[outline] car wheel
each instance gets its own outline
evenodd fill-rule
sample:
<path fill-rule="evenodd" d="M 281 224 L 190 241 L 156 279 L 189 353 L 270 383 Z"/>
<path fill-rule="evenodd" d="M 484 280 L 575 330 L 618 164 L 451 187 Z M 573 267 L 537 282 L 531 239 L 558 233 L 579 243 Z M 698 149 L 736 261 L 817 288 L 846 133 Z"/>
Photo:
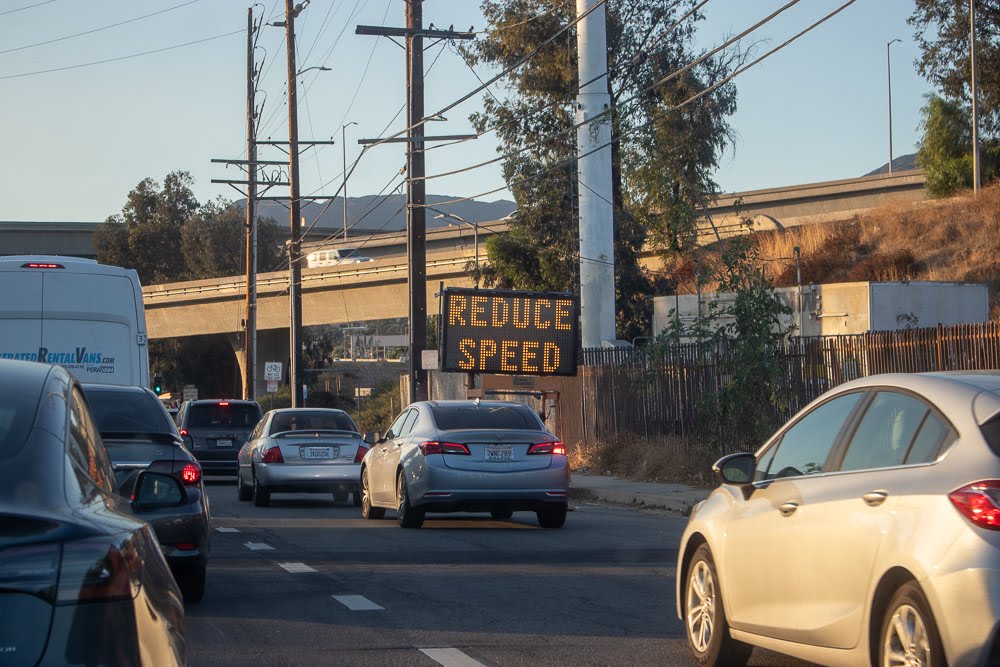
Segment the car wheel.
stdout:
<path fill-rule="evenodd" d="M 244 484 L 242 475 L 239 471 L 237 474 L 237 483 L 238 501 L 250 501 L 252 498 L 252 488 Z"/>
<path fill-rule="evenodd" d="M 420 528 L 424 520 L 425 514 L 423 510 L 413 508 L 409 500 L 407 487 L 403 474 L 400 474 L 397 479 L 397 494 L 398 508 L 397 512 L 399 525 L 404 528 Z"/>
<path fill-rule="evenodd" d="M 361 507 L 362 503 L 361 493 L 359 489 L 352 492 L 352 502 L 355 507 Z"/>
<path fill-rule="evenodd" d="M 918 584 L 911 581 L 901 586 L 893 596 L 886 610 L 882 623 L 879 646 L 880 656 L 878 664 L 884 667 L 896 665 L 920 665 L 924 667 L 941 667 L 946 664 L 942 644 L 926 598 Z"/>
<path fill-rule="evenodd" d="M 175 577 L 183 595 L 184 602 L 190 604 L 195 604 L 200 602 L 204 596 L 206 580 L 206 566 L 203 564 L 196 567 L 186 567 L 180 572 Z"/>
<path fill-rule="evenodd" d="M 361 483 L 360 500 L 362 515 L 363 519 L 374 520 L 383 518 L 385 513 L 385 509 L 373 507 L 371 501 L 368 473 L 366 468 L 362 474 Z M 357 493 L 354 498 L 358 498 Z"/>
<path fill-rule="evenodd" d="M 490 511 L 492 518 L 497 519 L 508 519 L 512 517 L 513 512 L 509 510 L 503 510 L 499 511 Z"/>
<path fill-rule="evenodd" d="M 270 492 L 260 484 L 255 474 L 253 475 L 252 499 L 254 506 L 261 507 L 265 507 L 269 505 L 270 501 Z"/>
<path fill-rule="evenodd" d="M 566 519 L 567 511 L 566 505 L 561 505 L 556 507 L 546 507 L 536 512 L 536 514 L 539 524 L 544 528 L 552 528 L 550 529 L 561 528 L 564 524 Z"/>
<path fill-rule="evenodd" d="M 695 552 L 689 563 L 686 579 L 684 605 L 686 634 L 690 650 L 699 664 L 713 666 L 745 665 L 752 650 L 750 646 L 732 639 L 725 613 L 717 574 L 711 552 L 707 545 L 703 544 Z"/>

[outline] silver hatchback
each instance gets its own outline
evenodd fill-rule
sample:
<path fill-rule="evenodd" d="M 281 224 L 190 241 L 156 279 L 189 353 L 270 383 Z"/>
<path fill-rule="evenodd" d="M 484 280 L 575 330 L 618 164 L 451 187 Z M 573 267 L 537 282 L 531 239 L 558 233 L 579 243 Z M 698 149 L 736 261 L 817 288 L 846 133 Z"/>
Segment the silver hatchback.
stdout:
<path fill-rule="evenodd" d="M 363 460 L 361 475 L 362 513 L 367 520 L 381 518 L 387 508 L 396 510 L 400 527 L 420 528 L 427 512 L 488 512 L 495 518 L 510 518 L 515 511 L 535 511 L 540 526 L 547 528 L 560 528 L 566 520 L 569 474 L 564 443 L 546 429 L 536 413 L 520 403 L 477 401 L 439 401 L 414 403 L 400 414 L 387 432 L 372 447 Z"/>
<path fill-rule="evenodd" d="M 953 667 L 996 665 L 1000 657 L 1000 371 L 873 376 L 838 386 L 806 407 L 756 452 L 725 456 L 714 467 L 723 484 L 693 510 L 680 544 L 677 583 L 677 613 L 686 626 L 689 648 L 702 665 L 744 665 L 754 645 L 826 665 Z"/>

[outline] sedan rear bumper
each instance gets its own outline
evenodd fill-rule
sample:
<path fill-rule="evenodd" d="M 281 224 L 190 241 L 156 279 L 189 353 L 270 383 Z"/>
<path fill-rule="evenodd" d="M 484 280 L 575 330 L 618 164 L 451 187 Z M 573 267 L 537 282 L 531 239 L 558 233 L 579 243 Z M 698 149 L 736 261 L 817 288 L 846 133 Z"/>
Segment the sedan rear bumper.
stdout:
<path fill-rule="evenodd" d="M 412 504 L 431 512 L 478 511 L 537 511 L 545 507 L 566 505 L 569 480 L 568 468 L 564 461 L 555 460 L 551 466 L 542 469 L 498 472 L 473 472 L 433 465 L 427 465 L 426 474 L 410 482 L 409 490 Z"/>
<path fill-rule="evenodd" d="M 353 492 L 359 489 L 361 464 L 309 464 L 305 465 L 287 464 L 260 464 L 255 464 L 258 483 L 271 492 Z"/>

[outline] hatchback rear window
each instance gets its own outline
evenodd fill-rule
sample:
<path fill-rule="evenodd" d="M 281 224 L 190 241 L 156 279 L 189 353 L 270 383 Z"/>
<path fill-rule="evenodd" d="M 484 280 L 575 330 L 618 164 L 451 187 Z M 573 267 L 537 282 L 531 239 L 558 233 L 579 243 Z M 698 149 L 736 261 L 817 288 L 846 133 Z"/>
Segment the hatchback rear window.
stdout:
<path fill-rule="evenodd" d="M 437 426 L 443 430 L 478 429 L 490 429 L 543 430 L 541 422 L 534 412 L 525 406 L 493 406 L 481 405 L 477 406 L 442 406 L 432 407 L 432 412 Z"/>
<path fill-rule="evenodd" d="M 184 426 L 189 429 L 194 428 L 237 428 L 252 429 L 259 421 L 262 415 L 258 406 L 253 404 L 238 404 L 226 402 L 190 405 Z"/>
<path fill-rule="evenodd" d="M 16 454 L 20 451 L 34 422 L 38 404 L 38 393 L 25 391 L 19 386 L 10 385 L 5 387 L 0 386 L 0 459 L 7 458 Z"/>
<path fill-rule="evenodd" d="M 143 392 L 129 391 L 118 391 L 102 389 L 84 390 L 98 429 L 101 434 L 118 433 L 149 433 L 170 434 L 174 433 L 174 427 L 157 399 Z"/>

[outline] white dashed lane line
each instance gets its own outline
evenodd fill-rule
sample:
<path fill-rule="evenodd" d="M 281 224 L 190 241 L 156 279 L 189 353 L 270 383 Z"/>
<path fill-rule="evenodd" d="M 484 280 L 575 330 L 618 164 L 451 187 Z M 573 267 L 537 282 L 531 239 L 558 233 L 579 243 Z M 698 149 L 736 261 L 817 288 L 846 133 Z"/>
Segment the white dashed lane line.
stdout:
<path fill-rule="evenodd" d="M 222 533 L 237 533 L 241 532 L 238 529 L 229 527 L 216 527 L 215 531 Z"/>
<path fill-rule="evenodd" d="M 359 595 L 333 595 L 334 598 L 350 610 L 357 611 L 383 610 L 385 609 L 364 597 Z"/>
<path fill-rule="evenodd" d="M 249 542 L 244 545 L 252 551 L 273 550 L 275 548 L 268 544 L 264 543 L 259 543 Z"/>
<path fill-rule="evenodd" d="M 452 648 L 438 648 L 434 649 L 420 649 L 420 651 L 436 662 L 445 667 L 485 667 L 483 664 L 475 660 L 458 649 Z"/>
<path fill-rule="evenodd" d="M 279 566 L 291 573 L 314 573 L 318 571 L 301 562 L 288 562 L 286 563 L 278 563 Z"/>

